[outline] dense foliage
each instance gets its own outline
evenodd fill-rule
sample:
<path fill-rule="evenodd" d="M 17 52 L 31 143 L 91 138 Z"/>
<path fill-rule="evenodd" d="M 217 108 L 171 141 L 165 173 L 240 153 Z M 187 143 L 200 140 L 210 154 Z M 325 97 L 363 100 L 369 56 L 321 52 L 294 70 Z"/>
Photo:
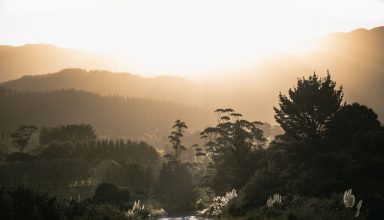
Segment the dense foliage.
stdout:
<path fill-rule="evenodd" d="M 171 212 L 182 211 L 190 211 L 196 198 L 195 187 L 193 183 L 192 176 L 187 166 L 187 165 L 175 160 L 163 163 L 163 165 L 157 179 L 154 190 L 154 195 L 159 201 L 165 209 Z"/>
<path fill-rule="evenodd" d="M 81 220 L 85 219 L 89 220 L 93 219 L 98 220 L 121 220 L 126 219 L 124 213 L 114 206 L 107 204 L 97 204 L 87 201 L 63 200 L 59 200 L 56 198 L 41 192 L 27 189 L 23 187 L 17 187 L 19 188 L 5 189 L 0 187 L 0 219 L 19 219 L 42 220 L 49 220 L 53 219 L 62 220 L 76 219 Z"/>

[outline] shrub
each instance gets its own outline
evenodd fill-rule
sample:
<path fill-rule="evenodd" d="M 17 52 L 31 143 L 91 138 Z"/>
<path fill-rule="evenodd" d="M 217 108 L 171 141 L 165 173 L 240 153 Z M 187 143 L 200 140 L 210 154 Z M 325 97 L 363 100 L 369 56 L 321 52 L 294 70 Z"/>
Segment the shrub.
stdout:
<path fill-rule="evenodd" d="M 130 193 L 128 190 L 124 190 L 118 189 L 115 185 L 108 183 L 102 183 L 96 188 L 94 198 L 93 196 L 93 201 L 97 203 L 106 203 L 113 204 L 117 205 L 122 208 L 127 206 L 131 198 Z"/>

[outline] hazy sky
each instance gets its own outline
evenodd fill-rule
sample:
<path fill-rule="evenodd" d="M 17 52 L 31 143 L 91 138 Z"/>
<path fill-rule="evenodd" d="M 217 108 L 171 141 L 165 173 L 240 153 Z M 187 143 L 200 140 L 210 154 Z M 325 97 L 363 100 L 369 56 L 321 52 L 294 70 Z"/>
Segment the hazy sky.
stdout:
<path fill-rule="evenodd" d="M 340 31 L 348 31 L 361 27 L 370 28 L 384 24 L 384 1 L 374 0 L 322 0 L 318 1 L 304 0 L 182 0 L 0 0 L 0 44 L 19 45 L 29 43 L 46 43 L 66 47 L 118 52 L 129 64 L 132 71 L 145 74 L 174 73 L 182 74 L 203 73 L 242 64 L 265 54 L 284 51 L 302 51 L 308 43 L 331 32 Z"/>

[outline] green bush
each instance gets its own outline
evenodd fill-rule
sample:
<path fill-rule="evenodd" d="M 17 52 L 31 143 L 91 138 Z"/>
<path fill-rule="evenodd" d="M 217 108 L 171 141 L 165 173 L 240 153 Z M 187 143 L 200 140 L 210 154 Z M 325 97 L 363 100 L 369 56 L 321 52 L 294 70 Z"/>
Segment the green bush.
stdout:
<path fill-rule="evenodd" d="M 131 196 L 129 191 L 128 190 L 124 190 L 118 189 L 115 185 L 108 183 L 102 183 L 96 188 L 95 193 L 95 194 L 92 200 L 97 203 L 106 203 L 113 204 L 117 205 L 122 208 L 127 207 L 129 202 L 130 202 Z"/>
<path fill-rule="evenodd" d="M 176 161 L 171 161 L 167 163 L 164 163 L 156 182 L 154 190 L 154 195 L 160 202 L 167 212 L 191 211 L 193 207 L 193 204 L 196 198 L 196 193 L 194 189 L 195 187 L 193 183 L 192 177 L 186 165 L 180 162 Z"/>
<path fill-rule="evenodd" d="M 5 188 L 0 188 L 0 219 L 17 219 L 40 220 L 67 220 L 71 219 L 82 220 L 122 220 L 127 218 L 124 213 L 114 206 L 110 204 L 94 204 L 87 201 L 78 202 L 73 200 L 65 201 L 59 201 L 56 197 L 48 196 L 48 194 L 28 189 L 23 187 L 9 189 Z"/>

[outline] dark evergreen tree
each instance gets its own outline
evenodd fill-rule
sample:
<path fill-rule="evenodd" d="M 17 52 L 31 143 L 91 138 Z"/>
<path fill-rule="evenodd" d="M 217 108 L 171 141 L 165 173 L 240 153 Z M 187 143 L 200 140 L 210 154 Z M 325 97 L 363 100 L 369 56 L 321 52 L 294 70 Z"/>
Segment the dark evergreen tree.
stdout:
<path fill-rule="evenodd" d="M 209 164 L 215 171 L 213 178 L 213 185 L 216 191 L 221 193 L 234 188 L 239 189 L 244 185 L 250 176 L 254 172 L 255 164 L 253 157 L 257 151 L 263 147 L 266 140 L 261 129 L 258 127 L 263 124 L 260 122 L 251 122 L 241 119 L 242 115 L 233 111 L 235 110 L 227 108 L 229 109 L 219 109 L 215 111 L 218 115 L 219 123 L 216 127 L 210 127 L 201 132 L 201 137 L 204 142 L 205 150 L 212 161 L 212 166 Z"/>
<path fill-rule="evenodd" d="M 184 135 L 185 129 L 187 129 L 188 128 L 184 121 L 178 120 L 176 120 L 172 128 L 176 129 L 170 133 L 172 134 L 168 136 L 170 142 L 174 151 L 174 154 L 173 159 L 177 160 L 179 157 L 181 153 L 181 152 L 186 150 L 185 146 L 183 145 L 181 139 Z M 170 155 L 168 155 L 168 157 L 173 157 Z"/>
<path fill-rule="evenodd" d="M 329 72 L 325 78 L 318 77 L 315 73 L 307 79 L 305 77 L 298 79 L 297 86 L 292 89 L 289 89 L 288 96 L 280 94 L 279 97 L 279 107 L 274 107 L 276 121 L 279 123 L 289 137 L 301 142 L 317 140 L 323 137 L 336 113 L 341 109 L 343 96 L 342 87 L 338 88 L 336 86 L 336 82 L 332 81 Z"/>
<path fill-rule="evenodd" d="M 31 125 L 30 126 L 22 125 L 22 126 L 18 128 L 15 132 L 11 134 L 12 140 L 12 141 L 16 147 L 17 147 L 20 152 L 23 152 L 29 141 L 34 131 L 38 129 L 35 126 Z"/>
<path fill-rule="evenodd" d="M 371 130 L 376 127 L 380 126 L 380 122 L 376 113 L 371 109 L 363 105 L 356 103 L 349 105 L 344 105 L 337 113 L 331 122 L 330 127 L 327 133 L 331 141 L 336 141 L 339 147 L 345 146 L 349 144 L 353 136 L 358 132 L 366 132 Z"/>

